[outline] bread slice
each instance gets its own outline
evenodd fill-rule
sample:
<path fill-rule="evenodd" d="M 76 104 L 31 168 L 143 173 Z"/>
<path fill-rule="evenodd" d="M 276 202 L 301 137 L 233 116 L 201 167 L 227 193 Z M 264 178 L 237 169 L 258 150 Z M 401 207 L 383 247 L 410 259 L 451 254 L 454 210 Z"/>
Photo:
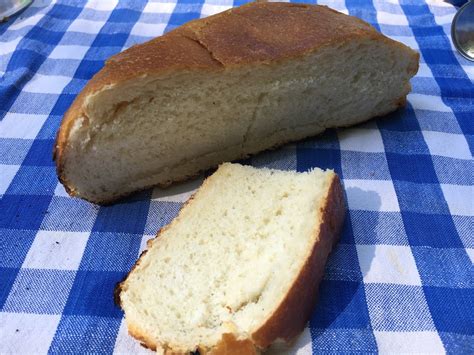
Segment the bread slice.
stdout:
<path fill-rule="evenodd" d="M 55 156 L 59 178 L 69 193 L 97 203 L 107 203 L 134 191 L 185 179 L 222 162 L 235 160 L 287 142 L 318 134 L 327 128 L 352 125 L 390 112 L 404 105 L 406 96 L 410 89 L 409 79 L 417 72 L 419 55 L 404 45 L 385 37 L 365 22 L 322 6 L 285 3 L 252 3 L 203 19 L 193 21 L 147 43 L 133 47 L 109 59 L 103 69 L 91 79 L 66 113 L 57 137 Z"/>
<path fill-rule="evenodd" d="M 339 180 L 334 172 L 317 169 L 303 173 L 280 171 L 225 163 L 210 177 L 187 203 L 174 221 L 162 229 L 156 238 L 148 242 L 148 250 L 143 253 L 125 280 L 117 286 L 118 302 L 123 309 L 130 334 L 152 349 L 173 353 L 187 353 L 198 349 L 200 353 L 233 351 L 237 354 L 253 353 L 266 348 L 275 342 L 289 341 L 302 331 L 316 302 L 318 287 L 328 255 L 336 241 L 345 215 L 345 206 Z"/>

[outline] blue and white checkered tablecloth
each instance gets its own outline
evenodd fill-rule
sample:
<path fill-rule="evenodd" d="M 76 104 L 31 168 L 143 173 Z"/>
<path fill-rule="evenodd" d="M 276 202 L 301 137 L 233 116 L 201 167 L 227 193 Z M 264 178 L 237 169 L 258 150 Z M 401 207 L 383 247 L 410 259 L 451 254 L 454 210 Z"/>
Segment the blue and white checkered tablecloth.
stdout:
<path fill-rule="evenodd" d="M 303 171 L 314 167 L 333 168 L 343 180 L 349 209 L 341 240 L 329 260 L 320 290 L 320 300 L 307 328 L 291 350 L 300 354 L 328 352 L 412 352 L 474 354 L 473 194 L 474 66 L 455 52 L 450 37 L 450 25 L 456 9 L 445 2 L 412 0 L 335 0 L 320 2 L 343 12 L 363 18 L 389 37 L 405 43 L 421 53 L 421 64 L 405 109 L 350 129 L 330 130 L 321 136 L 258 155 L 247 161 L 254 165 Z M 0 353 L 128 353 L 149 352 L 127 335 L 123 314 L 113 303 L 113 287 L 130 268 L 149 239 L 175 216 L 182 203 L 201 182 L 202 178 L 164 190 L 157 189 L 146 191 L 108 207 L 99 207 L 67 195 L 57 180 L 51 154 L 55 136 L 63 114 L 89 78 L 102 67 L 105 59 L 126 48 L 168 31 L 189 20 L 210 15 L 241 4 L 243 0 L 165 0 L 161 2 L 102 0 L 40 0 L 0 26 Z"/>

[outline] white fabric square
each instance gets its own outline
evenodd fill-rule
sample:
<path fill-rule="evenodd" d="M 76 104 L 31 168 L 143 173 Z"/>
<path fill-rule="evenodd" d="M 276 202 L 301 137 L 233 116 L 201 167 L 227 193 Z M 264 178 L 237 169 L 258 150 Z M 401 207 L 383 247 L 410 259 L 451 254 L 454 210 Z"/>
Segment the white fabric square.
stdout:
<path fill-rule="evenodd" d="M 0 163 L 0 195 L 4 194 L 8 188 L 10 184 L 20 167 L 19 165 L 1 165 Z"/>
<path fill-rule="evenodd" d="M 453 13 L 445 15 L 439 16 L 435 16 L 435 20 L 438 25 L 451 25 L 453 19 L 455 14 L 455 12 L 453 12 Z"/>
<path fill-rule="evenodd" d="M 0 52 L 2 55 L 6 55 L 11 53 L 14 52 L 19 43 L 19 42 L 24 38 L 20 36 L 8 42 L 1 42 L 0 47 L 1 51 Z"/>
<path fill-rule="evenodd" d="M 0 123 L 0 138 L 7 138 L 30 139 L 35 139 L 38 133 L 46 120 L 48 116 L 46 115 L 38 115 L 30 114 L 14 113 L 8 112 Z"/>
<path fill-rule="evenodd" d="M 346 129 L 338 131 L 338 137 L 341 150 L 347 151 L 366 152 L 384 152 L 384 147 L 382 138 L 379 130 L 375 128 L 371 129 L 351 128 L 353 129 Z"/>
<path fill-rule="evenodd" d="M 377 21 L 379 24 L 386 25 L 405 26 L 409 26 L 406 16 L 402 14 L 395 14 L 382 11 L 377 11 Z"/>
<path fill-rule="evenodd" d="M 466 248 L 466 251 L 471 261 L 471 263 L 473 263 L 474 265 L 474 249 L 470 248 Z"/>
<path fill-rule="evenodd" d="M 46 231 L 40 230 L 36 235 L 22 266 L 24 268 L 52 269 L 69 270 L 77 270 L 79 266 L 90 232 L 75 232 L 53 231 Z"/>
<path fill-rule="evenodd" d="M 89 0 L 85 6 L 85 7 L 90 8 L 97 11 L 111 11 L 117 6 L 118 2 L 117 0 L 106 0 L 108 1 L 100 0 Z"/>
<path fill-rule="evenodd" d="M 148 2 L 144 8 L 142 13 L 153 13 L 168 14 L 172 14 L 176 5 L 176 2 Z"/>
<path fill-rule="evenodd" d="M 233 7 L 231 2 L 229 5 L 220 5 L 204 3 L 202 7 L 201 13 L 201 17 L 205 17 L 219 13 L 227 10 Z"/>
<path fill-rule="evenodd" d="M 26 17 L 20 16 L 17 21 L 10 26 L 8 30 L 18 30 L 29 26 L 33 26 L 37 24 L 45 14 L 37 14 L 30 17 Z"/>
<path fill-rule="evenodd" d="M 148 240 L 152 239 L 157 236 L 155 235 L 149 235 L 145 234 L 147 235 L 143 235 L 140 246 L 139 251 L 139 255 L 145 250 L 148 248 L 147 245 Z"/>
<path fill-rule="evenodd" d="M 439 353 L 437 354 L 445 353 L 443 345 L 437 332 L 428 331 L 410 332 L 398 332 L 378 331 L 374 331 L 374 333 L 379 352 L 382 354 L 410 353 L 411 354 L 417 353 L 432 354 Z"/>
<path fill-rule="evenodd" d="M 435 77 L 434 76 L 431 70 L 427 64 L 425 63 L 419 63 L 419 67 L 416 77 L 431 78 Z"/>
<path fill-rule="evenodd" d="M 70 77 L 55 75 L 44 75 L 36 73 L 30 81 L 24 86 L 23 90 L 24 92 L 37 93 L 61 94 L 67 84 L 71 81 Z"/>
<path fill-rule="evenodd" d="M 125 320 L 123 319 L 120 326 L 116 339 L 113 354 L 148 354 L 150 355 L 155 353 L 150 350 L 145 348 L 140 345 L 140 342 L 135 339 L 128 334 L 127 326 Z"/>
<path fill-rule="evenodd" d="M 307 327 L 303 330 L 302 334 L 297 337 L 294 343 L 292 343 L 290 348 L 288 349 L 284 347 L 281 350 L 276 347 L 272 351 L 268 351 L 273 355 L 309 355 L 313 354 L 312 347 L 312 340 L 310 331 Z"/>
<path fill-rule="evenodd" d="M 413 36 L 388 36 L 392 39 L 402 43 L 410 47 L 410 48 L 418 50 L 419 48 L 418 44 L 416 40 Z M 417 73 L 417 77 L 418 75 L 420 73 Z"/>
<path fill-rule="evenodd" d="M 470 79 L 473 80 L 474 80 L 474 65 L 466 65 L 468 66 L 463 66 L 463 68 L 467 74 Z"/>
<path fill-rule="evenodd" d="M 102 21 L 96 21 L 81 19 L 76 19 L 76 20 L 72 22 L 67 31 L 70 32 L 75 32 L 93 34 L 98 34 L 105 23 Z M 106 1 L 103 2 L 106 3 Z"/>
<path fill-rule="evenodd" d="M 448 7 L 452 9 L 452 4 L 450 3 L 438 0 L 425 0 L 427 4 L 428 4 L 433 7 Z M 390 0 L 390 2 L 399 4 L 398 0 Z"/>
<path fill-rule="evenodd" d="M 364 283 L 383 283 L 421 286 L 421 281 L 413 255 L 409 246 L 379 245 L 356 245 L 357 252 L 360 266 L 363 277 Z"/>
<path fill-rule="evenodd" d="M 89 49 L 90 48 L 86 46 L 74 45 L 57 45 L 50 54 L 48 58 L 55 59 L 75 59 L 82 60 Z"/>
<path fill-rule="evenodd" d="M 453 158 L 458 159 L 462 159 L 471 160 L 472 158 L 468 144 L 464 135 L 451 133 L 431 131 L 423 131 L 423 136 L 426 143 L 430 151 L 431 155 L 435 155 Z"/>
<path fill-rule="evenodd" d="M 55 189 L 54 194 L 56 196 L 69 197 L 69 195 L 66 191 L 63 185 L 59 182 L 58 183 Z"/>
<path fill-rule="evenodd" d="M 156 23 L 152 24 L 137 22 L 132 29 L 130 33 L 131 35 L 147 37 L 156 37 L 162 35 L 166 27 L 166 23 Z"/>
<path fill-rule="evenodd" d="M 445 184 L 441 184 L 441 186 L 444 196 L 449 208 L 451 214 L 461 216 L 474 216 L 474 190 L 473 186 L 457 185 Z"/>
<path fill-rule="evenodd" d="M 2 312 L 0 315 L 0 332 L 2 340 L 0 342 L 0 354 L 46 354 L 52 341 L 62 315 L 52 315 L 17 313 L 10 313 Z"/>
<path fill-rule="evenodd" d="M 407 97 L 410 103 L 414 109 L 423 110 L 442 112 L 447 112 L 452 113 L 452 111 L 449 107 L 445 105 L 441 98 L 442 97 L 437 96 L 420 94 L 410 93 Z"/>
<path fill-rule="evenodd" d="M 368 180 L 344 179 L 344 185 L 346 193 L 348 205 L 351 210 L 358 210 L 384 212 L 399 212 L 400 210 L 395 190 L 392 181 L 384 180 Z"/>
<path fill-rule="evenodd" d="M 187 201 L 196 190 L 201 186 L 205 178 L 201 177 L 189 181 L 173 185 L 165 189 L 159 188 L 154 188 L 152 195 L 152 200 L 162 201 L 169 202 L 179 202 L 181 203 Z"/>

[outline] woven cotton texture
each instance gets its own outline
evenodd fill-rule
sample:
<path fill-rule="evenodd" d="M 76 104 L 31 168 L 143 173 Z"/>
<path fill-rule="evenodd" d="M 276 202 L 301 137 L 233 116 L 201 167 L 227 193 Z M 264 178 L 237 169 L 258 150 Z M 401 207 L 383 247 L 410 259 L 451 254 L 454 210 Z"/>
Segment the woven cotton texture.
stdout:
<path fill-rule="evenodd" d="M 474 352 L 474 296 L 473 179 L 474 65 L 456 53 L 450 38 L 450 25 L 457 8 L 441 1 L 397 0 L 348 0 L 318 2 L 367 21 L 388 36 L 410 46 L 421 53 L 420 71 L 412 81 L 413 89 L 406 108 L 392 114 L 349 129 L 331 130 L 317 137 L 255 156 L 244 163 L 259 166 L 304 171 L 313 167 L 333 168 L 343 180 L 349 210 L 341 240 L 328 262 L 318 305 L 307 328 L 291 350 L 300 354 L 328 352 L 417 352 L 469 354 Z M 41 0 L 0 26 L 0 263 L 0 353 L 131 353 L 148 352 L 127 334 L 122 312 L 113 302 L 113 289 L 135 262 L 146 241 L 175 216 L 183 202 L 202 183 L 202 178 L 165 190 L 148 190 L 108 207 L 99 207 L 67 195 L 57 179 L 52 158 L 52 147 L 62 116 L 80 90 L 109 56 L 168 31 L 190 20 L 210 15 L 244 3 L 224 0 L 163 2 L 101 0 L 89 1 L 61 1 Z"/>

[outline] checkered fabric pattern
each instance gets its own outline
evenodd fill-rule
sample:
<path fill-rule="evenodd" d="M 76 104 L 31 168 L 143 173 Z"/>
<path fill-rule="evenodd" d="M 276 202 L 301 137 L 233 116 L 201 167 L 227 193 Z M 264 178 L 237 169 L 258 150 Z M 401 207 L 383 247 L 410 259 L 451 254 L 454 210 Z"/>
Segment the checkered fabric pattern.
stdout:
<path fill-rule="evenodd" d="M 366 20 L 387 36 L 405 43 L 421 53 L 421 64 L 405 109 L 350 129 L 330 130 L 320 136 L 253 157 L 246 164 L 302 171 L 315 167 L 334 169 L 342 177 L 349 209 L 341 240 L 328 262 L 318 305 L 307 328 L 291 350 L 295 353 L 412 352 L 474 354 L 473 199 L 474 66 L 455 52 L 450 37 L 450 24 L 457 9 L 442 1 L 398 0 L 335 0 L 318 2 Z M 89 78 L 102 67 L 105 59 L 126 48 L 168 31 L 189 20 L 213 14 L 241 4 L 242 0 L 173 0 L 158 2 L 138 0 L 40 0 L 0 26 L 0 353 L 131 353 L 148 352 L 127 335 L 122 311 L 113 304 L 113 286 L 124 277 L 149 239 L 175 216 L 183 202 L 202 183 L 202 178 L 165 190 L 149 190 L 108 207 L 99 207 L 67 195 L 57 180 L 51 154 L 55 135 L 63 114 Z"/>

